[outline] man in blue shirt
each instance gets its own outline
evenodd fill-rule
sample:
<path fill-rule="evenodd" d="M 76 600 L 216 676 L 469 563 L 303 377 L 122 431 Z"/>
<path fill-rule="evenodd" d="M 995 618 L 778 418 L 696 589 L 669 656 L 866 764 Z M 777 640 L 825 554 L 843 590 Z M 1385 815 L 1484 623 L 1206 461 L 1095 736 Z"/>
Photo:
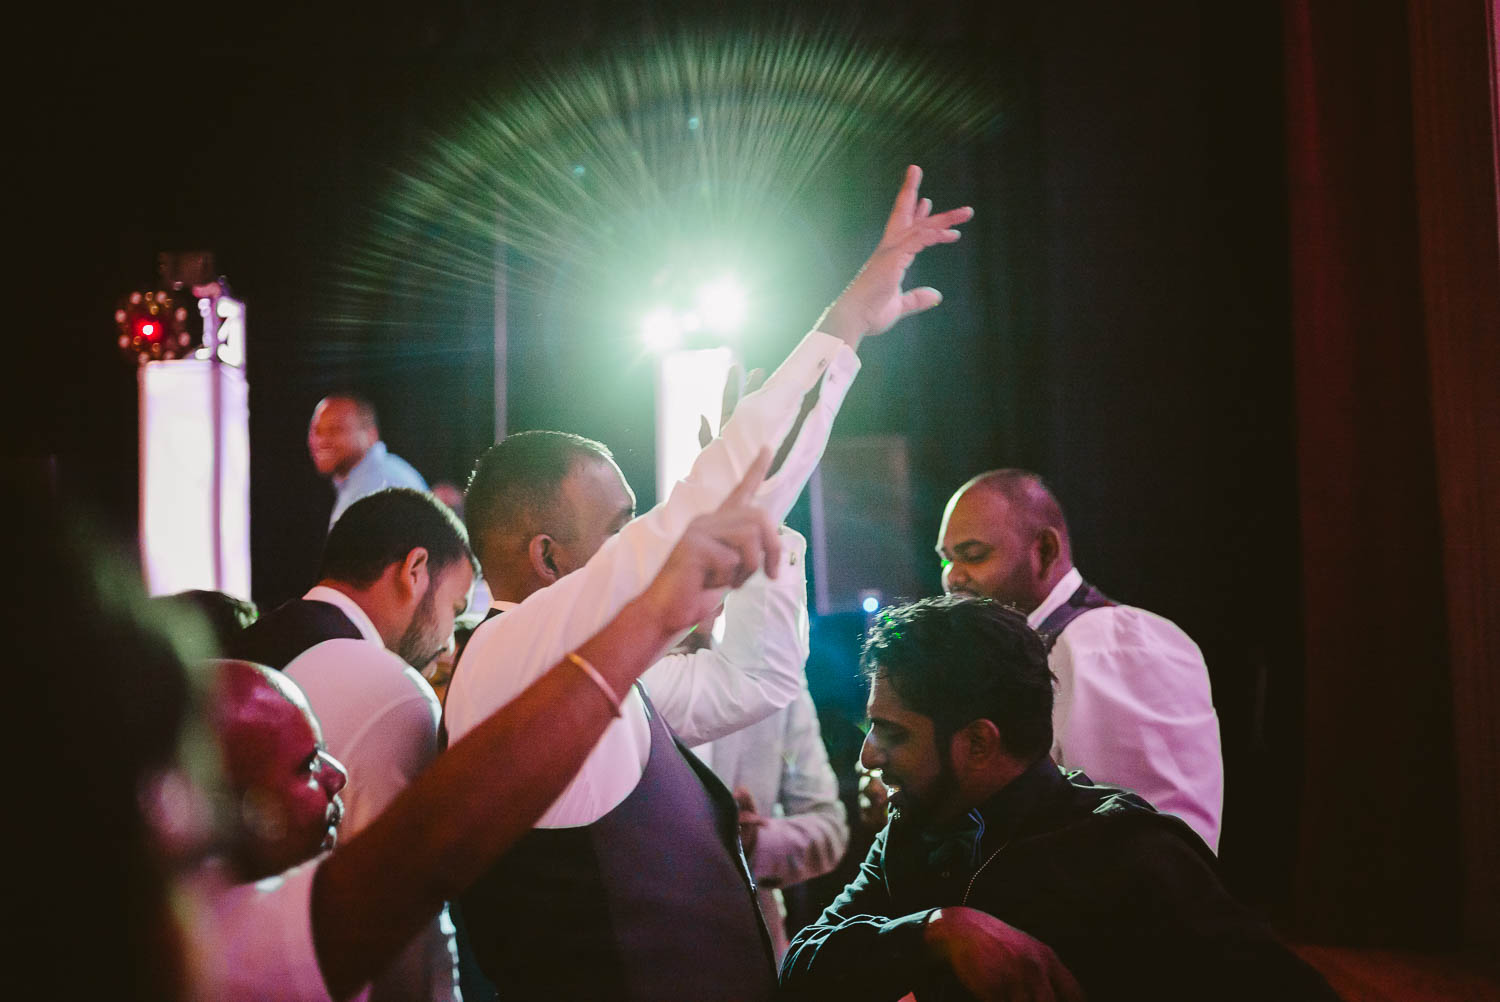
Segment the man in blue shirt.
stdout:
<path fill-rule="evenodd" d="M 407 487 L 425 491 L 428 486 L 423 477 L 406 461 L 389 452 L 380 438 L 375 409 L 368 400 L 348 394 L 326 396 L 315 408 L 308 430 L 309 453 L 319 474 L 331 479 L 337 495 L 329 520 L 330 528 L 350 505 L 361 498 L 387 487 Z"/>

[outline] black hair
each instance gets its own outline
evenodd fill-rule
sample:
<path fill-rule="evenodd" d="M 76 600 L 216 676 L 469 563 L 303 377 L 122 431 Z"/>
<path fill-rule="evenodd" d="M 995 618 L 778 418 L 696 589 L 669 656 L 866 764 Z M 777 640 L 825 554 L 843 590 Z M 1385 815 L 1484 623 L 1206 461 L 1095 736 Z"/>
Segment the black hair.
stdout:
<path fill-rule="evenodd" d="M 355 501 L 336 521 L 326 540 L 319 579 L 339 581 L 363 588 L 373 584 L 390 565 L 403 561 L 413 548 L 422 547 L 427 549 L 430 575 L 435 577 L 456 561 L 465 559 L 478 574 L 478 564 L 468 545 L 468 535 L 462 523 L 450 509 L 427 492 L 406 488 L 387 488 Z"/>
<path fill-rule="evenodd" d="M 486 450 L 476 462 L 465 493 L 465 520 L 477 549 L 485 553 L 494 537 L 513 534 L 531 535 L 540 530 L 538 516 L 555 506 L 560 484 L 579 461 L 613 461 L 612 452 L 602 443 L 571 433 L 537 430 L 513 434 Z"/>
<path fill-rule="evenodd" d="M 152 599 L 154 604 L 175 610 L 188 610 L 205 620 L 213 635 L 219 652 L 230 650 L 239 633 L 258 620 L 258 609 L 253 601 L 239 598 L 221 591 L 194 589 Z"/>
<path fill-rule="evenodd" d="M 1048 667 L 1045 646 L 1020 613 L 994 600 L 961 595 L 948 595 L 882 610 L 868 633 L 861 652 L 861 669 L 867 678 L 885 677 L 908 709 L 932 718 L 939 747 L 945 747 L 953 734 L 975 719 L 987 719 L 995 724 L 1009 754 L 1031 762 L 1049 753 L 1052 742 L 1053 677 Z"/>

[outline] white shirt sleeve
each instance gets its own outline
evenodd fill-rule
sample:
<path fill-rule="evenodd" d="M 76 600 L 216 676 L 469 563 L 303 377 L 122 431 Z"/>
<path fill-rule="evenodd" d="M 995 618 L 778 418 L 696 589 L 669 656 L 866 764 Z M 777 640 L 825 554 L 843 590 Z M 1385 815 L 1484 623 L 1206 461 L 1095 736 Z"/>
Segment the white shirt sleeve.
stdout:
<path fill-rule="evenodd" d="M 780 533 L 783 548 L 779 573 L 774 579 L 759 572 L 726 598 L 724 638 L 718 646 L 689 654 L 669 655 L 646 672 L 642 680 L 654 705 L 687 746 L 711 741 L 762 720 L 794 699 L 803 686 L 803 669 L 809 652 L 806 601 L 806 540 L 793 530 L 783 527 Z"/>
<path fill-rule="evenodd" d="M 1065 768 L 1083 770 L 1093 781 L 1133 789 L 1160 811 L 1180 816 L 1217 852 L 1223 792 L 1223 773 L 1219 730 L 1205 662 L 1197 645 L 1175 623 L 1141 609 L 1123 606 L 1094 609 L 1079 616 L 1059 637 L 1049 662 L 1059 681 L 1054 716 L 1054 759 Z"/>
<path fill-rule="evenodd" d="M 821 737 L 815 706 L 805 687 L 785 710 L 786 725 L 781 750 L 781 776 L 776 815 L 768 818 L 757 837 L 753 868 L 756 879 L 771 887 L 789 887 L 833 870 L 843 857 L 849 838 L 846 810 L 839 797 L 838 784 Z"/>
<path fill-rule="evenodd" d="M 476 629 L 456 671 L 446 702 L 447 726 L 452 741 L 459 739 L 533 683 L 564 656 L 600 630 L 655 577 L 690 520 L 719 506 L 763 449 L 775 450 L 793 425 L 805 395 L 822 381 L 819 402 L 808 416 L 782 468 L 762 486 L 756 501 L 778 522 L 796 499 L 822 452 L 833 419 L 858 368 L 857 356 L 842 341 L 816 331 L 808 335 L 760 389 L 744 397 L 720 436 L 701 452 L 689 473 L 660 505 L 634 520 L 611 539 L 582 568 L 528 597 L 518 607 Z"/>

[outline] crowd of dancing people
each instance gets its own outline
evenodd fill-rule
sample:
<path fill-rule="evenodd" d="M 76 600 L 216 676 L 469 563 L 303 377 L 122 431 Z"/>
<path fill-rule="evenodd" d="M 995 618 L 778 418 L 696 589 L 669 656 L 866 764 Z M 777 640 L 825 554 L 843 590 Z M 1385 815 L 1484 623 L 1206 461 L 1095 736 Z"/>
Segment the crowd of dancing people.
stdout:
<path fill-rule="evenodd" d="M 49 973 L 54 995 L 142 999 L 888 999 L 1333 998 L 1328 986 L 1225 890 L 1216 863 L 1224 778 L 1209 678 L 1197 645 L 1168 619 L 1108 599 L 1074 567 L 1065 513 L 1042 479 L 1021 469 L 984 472 L 956 490 L 936 534 L 945 594 L 878 612 L 862 647 L 869 728 L 860 756 L 863 804 L 879 831 L 849 883 L 810 924 L 789 926 L 777 891 L 835 869 L 851 837 L 807 686 L 806 542 L 782 523 L 816 465 L 860 365 L 861 341 L 941 302 L 935 289 L 903 287 L 908 266 L 928 247 L 957 240 L 970 208 L 934 211 L 911 167 L 874 254 L 779 368 L 741 400 L 665 500 L 644 514 L 605 444 L 557 431 L 518 432 L 478 456 L 465 489 L 440 499 L 411 467 L 385 449 L 370 405 L 341 395 L 320 402 L 309 429 L 309 453 L 338 494 L 316 579 L 302 597 L 265 613 L 212 592 L 148 600 L 124 561 L 40 490 L 27 493 L 13 548 L 26 583 L 11 608 L 34 693 L 16 705 L 40 725 L 20 788 L 18 911 L 28 966 Z M 479 620 L 456 650 L 455 623 Z"/>

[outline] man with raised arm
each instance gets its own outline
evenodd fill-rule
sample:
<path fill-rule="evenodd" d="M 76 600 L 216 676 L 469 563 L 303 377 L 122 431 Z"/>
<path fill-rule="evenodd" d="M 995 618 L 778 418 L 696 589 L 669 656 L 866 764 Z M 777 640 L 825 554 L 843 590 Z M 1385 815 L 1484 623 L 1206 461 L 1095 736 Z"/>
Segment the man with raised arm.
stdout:
<path fill-rule="evenodd" d="M 801 540 L 788 536 L 781 571 L 795 587 L 756 580 L 726 605 L 725 658 L 714 670 L 681 659 L 654 669 L 626 698 L 621 719 L 608 729 L 579 775 L 520 845 L 461 899 L 463 911 L 480 964 L 502 992 L 524 997 L 762 999 L 775 991 L 771 950 L 738 843 L 736 806 L 723 785 L 680 744 L 710 740 L 764 718 L 796 697 L 806 652 Z M 506 704 L 571 646 L 598 628 L 656 571 L 681 527 L 722 500 L 758 453 L 783 447 L 783 462 L 755 499 L 774 521 L 785 516 L 820 456 L 830 427 L 859 364 L 854 353 L 862 339 L 941 301 L 935 289 L 901 290 L 906 270 L 921 249 L 958 239 L 957 225 L 973 215 L 966 207 L 935 215 L 918 193 L 920 170 L 908 172 L 878 248 L 846 291 L 760 390 L 750 394 L 663 504 L 632 521 L 634 497 L 602 447 L 578 439 L 575 453 L 548 464 L 509 463 L 521 446 L 502 443 L 480 460 L 467 500 L 466 519 L 500 612 L 476 631 L 456 669 L 446 703 L 448 734 L 458 739 L 487 714 Z M 551 471 L 524 485 L 486 469 L 491 465 Z M 798 424 L 804 398 L 816 392 L 816 403 Z"/>
<path fill-rule="evenodd" d="M 771 460 L 765 451 L 718 508 L 692 520 L 651 581 L 601 629 L 563 654 L 514 700 L 472 729 L 398 796 L 362 833 L 326 856 L 336 837 L 344 773 L 323 746 L 317 723 L 296 685 L 282 675 L 244 662 L 223 662 L 214 719 L 240 826 L 229 841 L 226 882 L 203 880 L 198 889 L 204 919 L 188 930 L 195 955 L 195 998 L 349 999 L 358 993 L 438 910 L 519 839 L 580 766 L 607 725 L 620 717 L 622 702 L 639 674 L 666 651 L 674 639 L 763 567 L 774 574 L 781 558 L 774 524 L 750 501 Z"/>

